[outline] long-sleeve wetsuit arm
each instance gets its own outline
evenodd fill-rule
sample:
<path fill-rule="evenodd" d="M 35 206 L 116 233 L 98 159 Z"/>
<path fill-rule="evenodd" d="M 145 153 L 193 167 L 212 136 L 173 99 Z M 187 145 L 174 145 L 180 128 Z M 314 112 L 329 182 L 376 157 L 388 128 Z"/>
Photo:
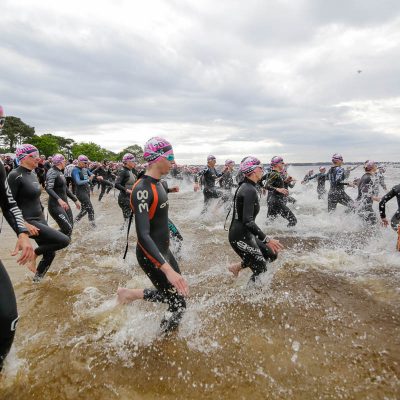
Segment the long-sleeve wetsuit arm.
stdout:
<path fill-rule="evenodd" d="M 77 197 L 72 193 L 68 187 L 66 187 L 66 193 L 69 199 L 70 198 L 75 204 L 78 200 Z"/>
<path fill-rule="evenodd" d="M 278 173 L 273 173 L 273 172 L 269 174 L 267 179 L 266 182 L 266 189 L 270 191 L 276 191 L 276 189 L 280 188 L 279 180 L 280 178 Z"/>
<path fill-rule="evenodd" d="M 125 185 L 127 181 L 128 183 L 129 178 L 129 174 L 127 170 L 124 168 L 119 171 L 119 173 L 117 179 L 115 183 L 115 188 L 119 190 L 124 193 L 128 193 L 126 191 Z"/>
<path fill-rule="evenodd" d="M 72 172 L 71 176 L 76 185 L 81 186 L 85 185 L 89 183 L 89 181 L 85 179 L 81 179 L 80 177 L 80 173 L 79 169 L 75 167 Z M 87 170 L 89 176 L 89 169 L 88 171 Z M 92 174 L 91 172 L 90 175 Z"/>
<path fill-rule="evenodd" d="M 17 234 L 28 232 L 26 228 L 24 223 L 24 219 L 21 211 L 18 207 L 16 202 L 13 197 L 12 192 L 10 189 L 3 164 L 0 161 L 0 206 L 2 210 L 4 216 L 11 227 L 15 232 Z"/>
<path fill-rule="evenodd" d="M 50 169 L 47 174 L 46 176 L 46 180 L 45 189 L 46 191 L 49 195 L 50 196 L 56 200 L 59 200 L 60 198 L 54 189 L 55 183 L 56 180 L 58 175 L 56 171 L 54 169 Z"/>
<path fill-rule="evenodd" d="M 143 185 L 136 186 L 131 195 L 131 202 L 133 206 L 135 214 L 135 221 L 138 243 L 138 244 L 152 263 L 154 263 L 156 267 L 160 267 L 166 262 L 154 241 L 150 235 L 150 211 L 153 200 L 153 194 L 150 185 L 147 187 Z"/>
<path fill-rule="evenodd" d="M 254 207 L 258 200 L 257 194 L 256 190 L 252 190 L 248 194 L 244 200 L 243 205 L 243 218 L 242 216 L 243 223 L 249 231 L 255 235 L 259 240 L 264 240 L 266 236 L 258 226 L 255 222 L 254 217 Z"/>
<path fill-rule="evenodd" d="M 386 203 L 390 200 L 397 195 L 397 193 L 396 188 L 400 188 L 400 184 L 399 186 L 395 187 L 392 188 L 389 192 L 384 195 L 379 203 L 379 210 L 380 216 L 382 219 L 386 218 Z"/>

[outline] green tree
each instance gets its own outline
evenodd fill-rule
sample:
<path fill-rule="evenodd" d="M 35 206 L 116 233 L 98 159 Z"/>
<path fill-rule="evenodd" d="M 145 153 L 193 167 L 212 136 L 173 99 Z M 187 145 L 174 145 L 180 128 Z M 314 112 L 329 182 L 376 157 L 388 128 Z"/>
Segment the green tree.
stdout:
<path fill-rule="evenodd" d="M 144 162 L 143 155 L 143 150 L 140 146 L 135 144 L 127 147 L 117 154 L 117 159 L 120 160 L 122 159 L 123 155 L 127 153 L 131 153 L 135 155 L 138 161 L 138 162 L 142 163 Z"/>
<path fill-rule="evenodd" d="M 56 154 L 54 153 L 59 153 L 60 151 L 59 145 L 56 139 L 50 134 L 44 134 L 46 135 L 38 136 L 33 136 L 31 140 L 31 144 L 32 144 L 38 148 L 39 152 L 47 157 Z"/>
<path fill-rule="evenodd" d="M 35 133 L 35 128 L 30 126 L 26 124 L 19 118 L 12 116 L 7 116 L 6 121 L 4 127 L 0 133 L 0 137 L 4 146 L 11 152 L 15 151 L 17 145 L 30 142 Z"/>
<path fill-rule="evenodd" d="M 100 146 L 92 142 L 86 143 L 77 143 L 73 144 L 72 149 L 72 154 L 75 159 L 82 154 L 86 155 L 90 160 L 95 161 L 101 161 L 105 159 L 111 160 L 115 159 L 116 155 L 115 153 Z"/>

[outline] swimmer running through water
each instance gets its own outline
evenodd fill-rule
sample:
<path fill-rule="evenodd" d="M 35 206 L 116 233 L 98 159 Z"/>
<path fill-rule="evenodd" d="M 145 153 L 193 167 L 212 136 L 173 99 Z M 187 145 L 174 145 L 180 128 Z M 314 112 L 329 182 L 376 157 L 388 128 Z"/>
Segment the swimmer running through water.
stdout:
<path fill-rule="evenodd" d="M 46 182 L 45 189 L 49 195 L 48 206 L 49 213 L 59 226 L 61 232 L 70 237 L 71 237 L 73 228 L 73 215 L 70 207 L 68 203 L 68 197 L 73 201 L 78 209 L 80 209 L 80 204 L 77 198 L 68 188 L 66 180 L 62 170 L 64 170 L 66 161 L 63 155 L 59 154 L 55 154 L 52 159 L 53 165 L 46 175 Z"/>
<path fill-rule="evenodd" d="M 40 159 L 37 148 L 29 144 L 24 144 L 16 149 L 16 156 L 20 162 L 20 166 L 12 171 L 8 176 L 8 183 L 12 194 L 19 207 L 21 210 L 31 237 L 35 240 L 38 246 L 35 250 L 35 255 L 30 268 L 37 271 L 33 280 L 37 282 L 42 279 L 50 267 L 56 255 L 56 251 L 64 248 L 70 244 L 70 237 L 48 226 L 47 222 L 43 213 L 43 207 L 40 200 L 41 192 L 41 187 L 36 176 L 33 172 Z M 42 258 L 38 265 L 36 270 L 36 260 L 42 254 Z"/>
<path fill-rule="evenodd" d="M 22 252 L 17 261 L 20 265 L 26 265 L 31 266 L 29 261 L 33 259 L 34 253 L 28 234 L 28 230 L 25 226 L 22 214 L 15 201 L 9 189 L 6 177 L 6 171 L 2 161 L 0 161 L 0 207 L 5 218 L 18 237 L 15 248 L 11 255 L 16 256 L 20 250 Z M 18 317 L 17 307 L 15 295 L 10 279 L 4 266 L 0 259 L 0 373 L 2 370 L 4 361 L 10 349 L 14 339 Z M 0 131 L 5 123 L 5 114 L 3 109 L 0 105 Z"/>
<path fill-rule="evenodd" d="M 179 266 L 169 248 L 168 209 L 168 198 L 164 187 L 160 181 L 162 176 L 170 171 L 174 158 L 173 150 L 171 144 L 163 138 L 153 137 L 144 146 L 144 158 L 148 164 L 144 175 L 135 183 L 131 196 L 131 204 L 135 214 L 135 222 L 137 237 L 136 255 L 140 266 L 154 285 L 156 289 L 135 289 L 119 288 L 117 292 L 118 303 L 124 304 L 136 300 L 143 299 L 147 301 L 168 303 L 168 311 L 172 314 L 169 318 L 163 318 L 161 325 L 161 332 L 166 333 L 177 328 L 185 310 L 186 304 L 184 297 L 190 293 L 186 280 L 181 276 Z"/>
<path fill-rule="evenodd" d="M 263 175 L 263 170 L 258 159 L 250 156 L 244 159 L 240 165 L 240 171 L 244 174 L 245 178 L 235 193 L 234 200 L 232 221 L 229 230 L 229 241 L 232 247 L 242 260 L 242 262 L 230 265 L 229 270 L 234 276 L 238 276 L 241 270 L 248 267 L 253 271 L 250 281 L 255 282 L 258 276 L 267 270 L 267 263 L 276 260 L 278 254 L 283 248 L 280 242 L 265 235 L 257 225 L 255 219 L 260 210 L 259 200 L 256 185 Z"/>

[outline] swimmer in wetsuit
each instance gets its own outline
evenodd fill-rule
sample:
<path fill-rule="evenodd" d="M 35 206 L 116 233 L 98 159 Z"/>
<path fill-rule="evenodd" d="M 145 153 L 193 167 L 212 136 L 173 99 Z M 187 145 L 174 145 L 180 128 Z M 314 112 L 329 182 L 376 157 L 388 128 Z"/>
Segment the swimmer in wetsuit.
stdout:
<path fill-rule="evenodd" d="M 382 222 L 385 227 L 389 226 L 389 222 L 386 217 L 386 203 L 390 200 L 395 197 L 397 198 L 398 208 L 394 215 L 392 216 L 391 221 L 391 227 L 396 231 L 398 230 L 398 226 L 400 223 L 400 184 L 395 186 L 387 193 L 383 196 L 379 204 L 379 211 Z"/>
<path fill-rule="evenodd" d="M 11 192 L 22 213 L 31 237 L 35 240 L 38 246 L 35 250 L 35 256 L 30 269 L 36 270 L 34 281 L 38 282 L 42 279 L 50 267 L 56 255 L 56 251 L 64 248 L 69 245 L 70 241 L 69 237 L 61 232 L 49 227 L 43 213 L 43 207 L 40 200 L 41 191 L 41 187 L 36 176 L 33 172 L 40 158 L 38 150 L 33 146 L 28 144 L 24 144 L 17 148 L 16 155 L 20 162 L 20 166 L 12 171 L 7 178 Z M 36 259 L 41 255 L 43 256 L 36 269 Z"/>
<path fill-rule="evenodd" d="M 225 168 L 222 175 L 219 179 L 219 184 L 223 192 L 221 199 L 226 206 L 230 206 L 230 204 L 233 198 L 232 192 L 232 188 L 237 187 L 234 181 L 233 176 L 233 170 L 235 166 L 235 162 L 229 159 L 225 161 Z"/>
<path fill-rule="evenodd" d="M 130 153 L 126 153 L 123 157 L 122 161 L 123 163 L 123 168 L 119 171 L 117 179 L 114 187 L 120 191 L 118 198 L 118 204 L 122 211 L 124 222 L 122 229 L 127 225 L 131 213 L 130 202 L 130 197 L 132 190 L 132 188 L 137 179 L 138 173 L 135 169 L 136 163 L 136 159 L 134 155 Z"/>
<path fill-rule="evenodd" d="M 168 318 L 164 318 L 161 324 L 161 332 L 166 333 L 177 328 L 185 310 L 186 304 L 184 297 L 188 295 L 188 286 L 185 279 L 181 276 L 179 266 L 169 248 L 168 209 L 168 198 L 164 187 L 160 180 L 162 175 L 166 174 L 170 171 L 174 157 L 172 146 L 164 138 L 154 137 L 145 144 L 144 151 L 144 157 L 148 164 L 145 173 L 135 184 L 131 196 L 131 202 L 135 215 L 135 221 L 137 236 L 136 256 L 140 266 L 154 285 L 156 289 L 133 289 L 119 288 L 117 294 L 119 303 L 127 303 L 135 300 L 142 299 L 153 302 L 168 303 L 168 310 L 172 315 Z"/>
<path fill-rule="evenodd" d="M 317 181 L 317 189 L 318 199 L 323 199 L 326 193 L 325 184 L 325 183 L 328 178 L 326 172 L 326 168 L 322 166 L 320 167 L 319 168 L 319 173 L 315 174 L 310 177 L 309 176 L 309 181 L 316 179 Z"/>
<path fill-rule="evenodd" d="M 240 165 L 240 169 L 245 177 L 236 192 L 234 198 L 233 212 L 232 221 L 229 230 L 229 241 L 232 247 L 242 260 L 242 262 L 231 265 L 228 270 L 237 276 L 241 270 L 248 267 L 253 271 L 250 282 L 255 282 L 258 276 L 267 270 L 267 263 L 275 260 L 279 251 L 284 248 L 279 241 L 272 239 L 265 235 L 257 225 L 255 219 L 260 209 L 258 193 L 256 187 L 257 182 L 262 178 L 263 172 L 260 162 L 257 158 L 249 156 L 245 158 Z"/>
<path fill-rule="evenodd" d="M 207 158 L 207 167 L 201 171 L 198 175 L 197 179 L 202 179 L 204 184 L 203 194 L 204 196 L 204 206 L 202 212 L 203 215 L 206 212 L 211 199 L 215 198 L 219 198 L 223 196 L 222 190 L 216 188 L 215 184 L 217 179 L 220 178 L 227 169 L 225 166 L 221 173 L 217 172 L 215 168 L 216 162 L 216 157 L 210 154 Z"/>
<path fill-rule="evenodd" d="M 64 156 L 60 154 L 56 154 L 52 159 L 53 165 L 46 175 L 46 184 L 45 189 L 49 195 L 48 206 L 49 213 L 59 226 L 61 232 L 70 237 L 71 237 L 73 228 L 73 215 L 70 207 L 68 203 L 68 197 L 73 201 L 78 209 L 80 209 L 80 204 L 76 196 L 68 189 L 65 177 L 62 171 L 65 167 L 65 160 Z"/>
<path fill-rule="evenodd" d="M 113 183 L 108 180 L 108 179 L 111 175 L 110 169 L 108 165 L 106 160 L 104 160 L 102 164 L 98 163 L 100 164 L 92 171 L 101 188 L 99 196 L 98 201 L 101 201 L 105 193 L 109 193 L 112 188 L 114 187 Z M 98 178 L 101 177 L 101 179 Z"/>
<path fill-rule="evenodd" d="M 346 170 L 342 167 L 343 161 L 342 155 L 335 153 L 332 157 L 332 166 L 327 173 L 327 177 L 330 182 L 330 189 L 328 193 L 328 212 L 333 212 L 336 208 L 338 203 L 344 205 L 350 211 L 355 210 L 355 205 L 353 200 L 346 194 L 344 190 L 345 186 L 349 186 L 353 187 L 352 183 L 345 182 L 346 176 L 348 176 Z"/>
<path fill-rule="evenodd" d="M 75 222 L 77 222 L 88 213 L 88 218 L 92 227 L 95 227 L 94 215 L 94 211 L 93 206 L 91 202 L 90 195 L 90 185 L 92 178 L 93 180 L 94 174 L 88 169 L 89 159 L 84 155 L 80 155 L 78 158 L 78 164 L 72 171 L 72 178 L 75 184 L 76 188 L 76 196 L 80 202 L 81 206 L 81 210 L 75 219 Z M 103 179 L 100 175 L 96 178 L 100 181 Z"/>
<path fill-rule="evenodd" d="M 268 175 L 266 182 L 266 188 L 268 191 L 268 218 L 275 219 L 279 215 L 288 220 L 288 228 L 297 225 L 297 219 L 291 210 L 287 207 L 285 197 L 287 197 L 289 193 L 285 186 L 284 180 L 281 174 L 285 164 L 282 158 L 278 156 L 274 156 L 271 161 L 271 171 Z"/>
<path fill-rule="evenodd" d="M 358 215 L 369 225 L 376 225 L 378 221 L 375 213 L 372 207 L 374 201 L 378 201 L 380 200 L 378 196 L 379 192 L 378 186 L 378 182 L 376 178 L 377 167 L 375 162 L 371 160 L 367 160 L 364 165 L 365 174 L 361 178 L 358 184 L 358 197 L 356 198 L 357 210 Z"/>
<path fill-rule="evenodd" d="M 0 205 L 3 215 L 18 237 L 17 243 L 12 255 L 16 256 L 20 250 L 22 252 L 17 262 L 22 265 L 30 262 L 34 256 L 34 252 L 28 236 L 28 230 L 25 226 L 22 214 L 17 205 L 9 189 L 6 177 L 6 171 L 2 161 L 0 161 Z M 10 279 L 4 266 L 0 259 L 0 373 L 2 369 L 4 361 L 12 345 L 18 320 L 18 315 L 15 294 Z M 0 131 L 5 123 L 5 116 L 3 108 L 0 105 Z"/>

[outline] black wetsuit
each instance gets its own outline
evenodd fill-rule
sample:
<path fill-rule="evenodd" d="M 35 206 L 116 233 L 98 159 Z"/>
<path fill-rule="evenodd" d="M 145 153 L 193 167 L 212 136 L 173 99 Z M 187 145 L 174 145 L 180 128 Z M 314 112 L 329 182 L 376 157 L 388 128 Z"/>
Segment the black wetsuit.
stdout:
<path fill-rule="evenodd" d="M 11 347 L 14 338 L 16 326 L 18 319 L 16 300 L 14 291 L 10 279 L 4 266 L 0 259 L 0 371 L 2 370 L 3 362 Z M 24 224 L 23 216 L 10 192 L 6 176 L 6 170 L 0 160 L 0 206 L 4 217 L 17 235 L 28 232 Z"/>
<path fill-rule="evenodd" d="M 57 250 L 65 248 L 70 242 L 70 238 L 66 235 L 48 226 L 43 213 L 43 207 L 40 200 L 41 188 L 36 176 L 29 170 L 21 166 L 9 173 L 8 182 L 13 196 L 22 212 L 24 219 L 29 223 L 39 229 L 39 235 L 31 237 L 37 242 L 38 246 L 35 250 L 36 255 L 42 255 L 43 256 L 37 267 L 37 271 L 35 276 L 35 280 L 39 280 L 45 275 L 54 259 Z"/>
<path fill-rule="evenodd" d="M 397 210 L 391 219 L 391 225 L 393 229 L 397 231 L 399 223 L 400 223 L 400 184 L 395 186 L 388 192 L 388 193 L 383 196 L 379 204 L 379 210 L 380 216 L 382 219 L 386 218 L 386 203 L 394 197 L 396 197 L 397 198 L 398 208 Z"/>
<path fill-rule="evenodd" d="M 166 275 L 159 268 L 167 261 L 175 271 L 180 273 L 179 266 L 169 248 L 168 209 L 168 197 L 163 185 L 160 181 L 151 177 L 145 175 L 137 181 L 131 195 L 131 201 L 135 214 L 135 221 L 137 236 L 136 256 L 140 266 L 149 278 L 155 287 L 155 289 L 144 289 L 144 299 L 148 301 L 168 303 L 168 309 L 173 315 L 168 319 L 164 319 L 161 325 L 163 331 L 168 331 L 174 329 L 178 326 L 186 307 L 186 303 L 184 299 L 167 279 Z"/>
<path fill-rule="evenodd" d="M 128 220 L 131 212 L 130 203 L 130 195 L 127 191 L 127 189 L 131 190 L 135 182 L 136 182 L 138 173 L 135 169 L 130 169 L 125 166 L 119 171 L 119 173 L 114 187 L 120 191 L 118 198 L 118 204 L 121 208 L 124 220 Z"/>
<path fill-rule="evenodd" d="M 375 213 L 372 207 L 373 205 L 373 198 L 378 196 L 379 191 L 375 177 L 368 173 L 365 173 L 361 178 L 358 185 L 358 197 L 356 198 L 357 204 L 357 212 L 360 217 L 366 222 L 373 225 L 376 225 L 378 221 Z"/>
<path fill-rule="evenodd" d="M 247 178 L 246 177 L 237 190 L 234 198 L 233 217 L 229 231 L 229 241 L 234 251 L 242 258 L 242 268 L 249 267 L 253 273 L 251 280 L 254 281 L 259 274 L 267 270 L 267 262 L 273 262 L 277 257 L 266 245 L 263 241 L 266 236 L 256 224 L 255 219 L 260 209 L 258 194 L 255 183 Z"/>
<path fill-rule="evenodd" d="M 206 167 L 199 175 L 202 177 L 204 185 L 203 193 L 204 197 L 204 207 L 203 211 L 204 213 L 211 199 L 215 198 L 219 198 L 223 195 L 222 191 L 215 187 L 215 183 L 216 179 L 222 176 L 222 173 L 218 173 L 215 168 L 210 167 Z"/>
<path fill-rule="evenodd" d="M 309 181 L 315 179 L 317 180 L 317 187 L 318 199 L 322 199 L 324 196 L 326 192 L 325 184 L 327 179 L 328 179 L 327 174 L 325 173 L 320 172 L 320 173 L 314 175 L 309 178 Z"/>
<path fill-rule="evenodd" d="M 75 219 L 76 223 L 83 217 L 87 214 L 90 222 L 94 225 L 94 211 L 93 206 L 90 199 L 90 183 L 89 178 L 93 173 L 86 168 L 81 168 L 77 165 L 72 171 L 72 177 L 74 182 L 76 186 L 76 195 L 81 204 L 81 210 Z"/>
<path fill-rule="evenodd" d="M 106 166 L 102 165 L 93 170 L 93 172 L 96 177 L 100 176 L 104 178 L 102 180 L 98 180 L 99 186 L 100 184 L 101 189 L 98 200 L 101 201 L 107 189 L 107 195 L 113 187 L 113 183 L 108 180 L 110 176 L 110 171 Z"/>
<path fill-rule="evenodd" d="M 268 218 L 275 219 L 279 215 L 288 220 L 288 227 L 294 226 L 297 224 L 297 220 L 295 216 L 291 210 L 287 207 L 286 202 L 285 196 L 281 193 L 280 193 L 275 189 L 285 188 L 285 184 L 281 174 L 277 171 L 273 170 L 267 175 L 266 186 L 268 192 L 268 196 L 267 200 L 268 206 Z"/>
<path fill-rule="evenodd" d="M 327 173 L 327 177 L 330 182 L 330 189 L 328 195 L 328 211 L 330 212 L 335 210 L 338 203 L 344 205 L 350 210 L 354 210 L 354 203 L 352 199 L 345 192 L 344 187 L 349 184 L 344 181 L 350 172 L 346 172 L 343 167 L 337 166 L 332 166 Z"/>
<path fill-rule="evenodd" d="M 49 195 L 48 206 L 49 213 L 59 226 L 61 232 L 70 237 L 71 237 L 73 228 L 73 215 L 70 207 L 67 211 L 59 205 L 58 200 L 60 199 L 68 203 L 68 196 L 75 203 L 77 200 L 76 196 L 69 190 L 63 172 L 56 167 L 54 165 L 48 172 L 46 176 L 46 190 Z"/>
<path fill-rule="evenodd" d="M 233 198 L 232 192 L 232 188 L 238 186 L 234 183 L 233 174 L 231 171 L 225 171 L 219 181 L 220 186 L 223 191 L 222 198 L 223 202 L 230 202 Z"/>

